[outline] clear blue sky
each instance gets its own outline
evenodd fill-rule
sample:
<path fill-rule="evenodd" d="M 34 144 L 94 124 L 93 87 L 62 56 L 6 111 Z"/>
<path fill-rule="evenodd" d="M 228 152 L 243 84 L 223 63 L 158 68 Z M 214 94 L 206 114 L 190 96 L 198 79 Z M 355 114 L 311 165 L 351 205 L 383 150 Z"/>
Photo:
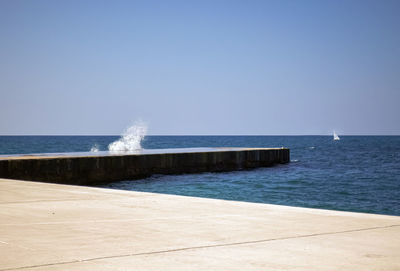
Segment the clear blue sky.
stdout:
<path fill-rule="evenodd" d="M 400 134 L 400 1 L 350 1 L 232 1 L 39 1 L 0 0 L 0 134 L 118 134 L 133 121 L 141 119 L 149 123 L 149 134 L 331 134 L 334 129 L 341 134 Z"/>

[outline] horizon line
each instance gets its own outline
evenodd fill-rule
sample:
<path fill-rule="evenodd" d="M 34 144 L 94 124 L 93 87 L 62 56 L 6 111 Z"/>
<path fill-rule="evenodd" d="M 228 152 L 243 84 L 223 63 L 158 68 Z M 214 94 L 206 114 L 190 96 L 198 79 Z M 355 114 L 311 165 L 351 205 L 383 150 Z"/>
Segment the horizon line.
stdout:
<path fill-rule="evenodd" d="M 333 136 L 330 134 L 151 134 L 145 136 L 178 136 L 176 137 L 183 136 Z M 117 137 L 122 135 L 118 134 L 120 135 L 107 134 L 0 134 L 0 136 L 56 136 L 112 136 Z M 339 136 L 400 136 L 400 134 L 342 134 Z"/>

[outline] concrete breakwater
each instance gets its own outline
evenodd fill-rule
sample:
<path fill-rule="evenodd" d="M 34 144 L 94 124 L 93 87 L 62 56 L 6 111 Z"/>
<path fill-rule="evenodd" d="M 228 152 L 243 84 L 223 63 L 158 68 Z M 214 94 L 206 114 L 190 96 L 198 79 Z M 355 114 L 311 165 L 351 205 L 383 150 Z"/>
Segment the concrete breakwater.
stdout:
<path fill-rule="evenodd" d="M 209 172 L 217 172 L 237 170 L 271 166 L 278 163 L 288 163 L 290 159 L 290 150 L 286 148 L 190 148 L 188 149 L 173 149 L 143 150 L 126 153 L 111 153 L 107 152 L 89 153 L 70 153 L 6 156 L 0 156 L 0 177 L 5 178 L 36 181 L 55 183 L 83 185 L 90 185 L 122 180 L 143 178 L 155 174 L 175 174 Z"/>

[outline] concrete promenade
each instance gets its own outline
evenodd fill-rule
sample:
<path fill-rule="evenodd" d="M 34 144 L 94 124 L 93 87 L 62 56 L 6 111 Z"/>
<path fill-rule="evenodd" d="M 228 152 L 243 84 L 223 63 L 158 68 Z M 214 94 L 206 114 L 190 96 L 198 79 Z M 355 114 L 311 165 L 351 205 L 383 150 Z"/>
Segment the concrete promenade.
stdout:
<path fill-rule="evenodd" d="M 138 192 L 0 179 L 0 270 L 45 270 L 237 270 L 400 270 L 400 217 L 343 212 L 198 198 Z"/>

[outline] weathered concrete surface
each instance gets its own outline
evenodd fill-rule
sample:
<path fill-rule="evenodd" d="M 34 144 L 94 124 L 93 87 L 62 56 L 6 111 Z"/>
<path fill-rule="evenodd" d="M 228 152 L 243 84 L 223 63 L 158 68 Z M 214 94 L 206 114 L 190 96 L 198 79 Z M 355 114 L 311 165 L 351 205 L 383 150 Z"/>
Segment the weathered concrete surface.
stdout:
<path fill-rule="evenodd" d="M 0 270 L 101 270 L 308 270 L 400 270 L 400 217 L 342 212 L 218 200 L 124 191 L 0 179 Z"/>
<path fill-rule="evenodd" d="M 0 156 L 0 177 L 5 178 L 57 183 L 88 185 L 122 180 L 143 178 L 155 174 L 170 174 L 193 173 L 215 171 L 227 171 L 270 166 L 277 163 L 288 163 L 290 159 L 289 149 L 283 148 L 192 148 L 188 149 L 174 149 L 174 153 L 169 150 L 146 150 L 128 153 L 111 153 L 107 152 L 97 153 L 83 153 L 48 155 Z"/>

